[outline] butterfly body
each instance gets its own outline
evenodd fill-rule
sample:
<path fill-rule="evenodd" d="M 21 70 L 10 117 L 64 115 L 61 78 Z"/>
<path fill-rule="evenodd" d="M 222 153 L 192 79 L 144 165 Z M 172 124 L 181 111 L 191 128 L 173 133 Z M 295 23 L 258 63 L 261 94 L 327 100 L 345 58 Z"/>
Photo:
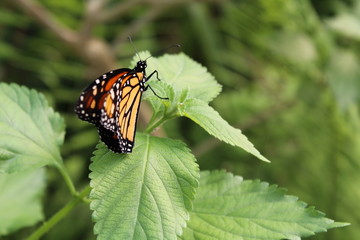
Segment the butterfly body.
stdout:
<path fill-rule="evenodd" d="M 111 150 L 118 153 L 131 153 L 134 145 L 136 126 L 142 93 L 150 86 L 145 86 L 145 84 L 156 71 L 155 71 L 147 77 L 145 70 L 147 66 L 146 61 L 139 60 L 134 69 L 123 68 L 111 71 L 100 76 L 82 92 L 76 104 L 75 111 L 80 119 L 94 124 L 97 128 L 101 139 L 108 147 Z"/>

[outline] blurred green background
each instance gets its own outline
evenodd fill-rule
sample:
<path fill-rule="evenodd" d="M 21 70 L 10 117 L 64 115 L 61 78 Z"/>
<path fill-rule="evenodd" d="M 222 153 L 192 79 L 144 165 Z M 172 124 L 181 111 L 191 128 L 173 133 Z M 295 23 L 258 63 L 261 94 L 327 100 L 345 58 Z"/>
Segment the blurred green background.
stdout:
<path fill-rule="evenodd" d="M 115 68 L 128 67 L 134 51 L 127 38 L 130 34 L 138 51 L 148 50 L 155 55 L 162 49 L 176 43 L 182 44 L 181 49 L 170 49 L 169 53 L 182 51 L 205 66 L 223 86 L 223 91 L 211 104 L 229 122 L 243 131 L 262 154 L 273 162 L 269 164 L 260 161 L 244 151 L 219 142 L 187 119 L 177 119 L 166 124 L 157 134 L 184 140 L 195 154 L 202 169 L 226 169 L 247 179 L 259 179 L 289 189 L 289 193 L 312 205 L 336 221 L 351 222 L 351 226 L 319 234 L 309 239 L 345 240 L 360 239 L 360 174 L 360 117 L 359 113 L 360 77 L 360 0 L 240 0 L 236 1 L 216 0 L 191 1 L 187 0 L 133 0 L 129 1 L 97 0 L 80 1 L 70 0 L 55 1 L 37 0 L 6 0 L 0 2 L 0 82 L 16 82 L 44 93 L 52 106 L 65 118 L 67 126 L 66 140 L 62 150 L 64 160 L 78 189 L 88 184 L 88 170 L 91 154 L 98 140 L 98 136 L 94 127 L 77 119 L 73 111 L 74 104 L 82 89 L 104 72 Z M 74 212 L 48 233 L 44 239 L 95 239 L 92 232 L 91 214 L 86 204 L 76 208 Z M 53 169 L 48 169 L 47 175 L 48 181 L 47 193 L 44 200 L 44 211 L 47 219 L 68 201 L 69 194 L 60 175 Z M 144 126 L 151 113 L 150 108 L 144 102 L 141 107 L 140 126 Z M 5 239 L 21 239 L 35 229 L 30 227 L 17 232 Z"/>

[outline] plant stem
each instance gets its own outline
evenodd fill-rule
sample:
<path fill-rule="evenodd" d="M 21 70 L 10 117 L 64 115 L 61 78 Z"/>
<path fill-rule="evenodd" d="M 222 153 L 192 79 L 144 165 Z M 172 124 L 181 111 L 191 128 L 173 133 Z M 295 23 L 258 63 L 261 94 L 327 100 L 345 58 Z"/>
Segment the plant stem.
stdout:
<path fill-rule="evenodd" d="M 64 179 L 64 180 L 66 184 L 69 189 L 70 193 L 74 196 L 78 195 L 77 194 L 77 192 L 71 179 L 69 175 L 64 166 L 64 165 L 61 164 L 57 166 L 57 167 L 61 174 Z"/>
<path fill-rule="evenodd" d="M 27 240 L 35 240 L 39 239 L 61 220 L 68 215 L 69 212 L 77 205 L 82 202 L 84 202 L 84 198 L 88 195 L 91 189 L 90 186 L 88 186 L 78 194 L 74 195 L 71 200 L 70 202 L 69 202 L 61 209 L 47 221 L 28 237 Z"/>
<path fill-rule="evenodd" d="M 156 122 L 150 125 L 149 124 L 145 131 L 145 133 L 148 133 L 149 134 L 154 131 L 154 129 L 161 125 L 161 124 L 167 120 L 167 119 L 163 117 Z"/>

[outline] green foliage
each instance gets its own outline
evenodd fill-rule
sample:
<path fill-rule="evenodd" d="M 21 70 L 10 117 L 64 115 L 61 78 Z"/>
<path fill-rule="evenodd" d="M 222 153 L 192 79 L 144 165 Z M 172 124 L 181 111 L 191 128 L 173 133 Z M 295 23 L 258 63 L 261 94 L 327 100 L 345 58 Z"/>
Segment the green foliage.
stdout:
<path fill-rule="evenodd" d="M 190 215 L 190 220 L 186 229 L 181 239 L 242 239 L 246 240 L 265 239 L 273 240 L 278 239 L 299 239 L 333 227 L 345 226 L 346 224 L 338 223 L 334 223 L 334 221 L 324 217 L 324 214 L 317 211 L 312 208 L 307 208 L 305 203 L 298 201 L 296 197 L 285 195 L 285 191 L 274 186 L 270 186 L 266 183 L 257 181 L 243 181 L 242 178 L 225 172 L 217 171 L 219 172 L 201 172 L 200 185 L 197 191 L 193 209 Z"/>
<path fill-rule="evenodd" d="M 94 232 L 99 235 L 98 239 L 174 239 L 176 235 L 180 235 L 189 217 L 188 211 L 192 208 L 192 202 L 196 188 L 198 184 L 199 172 L 195 159 L 183 143 L 169 139 L 152 137 L 148 135 L 138 134 L 136 139 L 137 143 L 131 154 L 115 154 L 109 151 L 103 144 L 99 145 L 94 157 L 90 166 L 92 173 L 90 174 L 92 191 L 90 195 L 91 202 L 91 208 L 94 212 L 93 217 L 96 223 Z"/>
<path fill-rule="evenodd" d="M 30 169 L 35 169 L 47 165 L 59 165 L 62 161 L 59 150 L 60 145 L 63 143 L 64 135 L 64 124 L 63 119 L 48 106 L 44 96 L 26 88 L 15 85 L 0 84 L 0 106 L 1 110 L 0 121 L 0 133 L 2 137 L 0 140 L 0 171 L 8 173 Z"/>
<path fill-rule="evenodd" d="M 95 233 L 99 235 L 99 239 L 135 239 L 147 237 L 172 239 L 182 235 L 182 228 L 186 226 L 199 177 L 197 163 L 184 144 L 168 139 L 158 138 L 145 134 L 137 134 L 137 144 L 132 154 L 114 154 L 101 144 L 96 152 L 90 167 L 92 173 L 90 174 L 92 191 L 90 197 L 95 223 Z M 321 225 L 322 230 L 331 227 L 331 222 L 324 218 L 316 220 L 320 215 L 312 211 L 312 220 L 300 210 L 299 206 L 285 205 L 287 201 L 294 202 L 294 198 L 285 198 L 284 202 L 278 199 L 279 192 L 273 193 L 271 187 L 269 192 L 274 195 L 267 196 L 264 192 L 267 187 L 263 184 L 246 182 L 239 186 L 242 180 L 233 183 L 220 180 L 218 174 L 205 173 L 202 177 L 203 186 L 199 190 L 191 220 L 184 236 L 186 238 L 209 230 L 200 223 L 205 220 L 201 214 L 210 214 L 205 221 L 217 227 L 210 231 L 211 236 L 220 238 L 245 235 L 251 238 L 268 236 L 272 238 L 293 237 L 292 235 L 308 235 L 319 230 Z M 50 150 L 57 150 L 63 139 L 64 129 L 62 119 L 48 107 L 44 98 L 35 92 L 15 85 L 10 86 L 2 84 L 4 108 L 2 131 L 7 134 L 25 128 L 19 123 L 21 119 L 28 119 L 30 131 L 20 131 L 25 139 L 32 139 L 31 143 L 37 143 L 44 148 L 50 144 Z M 266 161 L 240 131 L 233 128 L 224 121 L 217 112 L 203 101 L 201 92 L 192 92 L 188 82 L 184 81 L 175 88 L 171 84 L 172 75 L 167 74 L 170 83 L 166 83 L 165 92 L 175 97 L 164 103 L 162 119 L 157 119 L 160 123 L 176 116 L 187 116 L 213 135 L 230 143 L 241 147 Z M 10 226 L 3 226 L 3 233 L 7 233 L 20 227 L 32 224 L 42 217 L 37 197 L 44 187 L 40 186 L 25 197 L 25 201 L 37 198 L 33 202 L 36 214 L 29 211 L 32 215 L 18 214 L 13 215 L 15 221 L 7 221 Z M 23 174 L 24 170 L 38 168 L 46 164 L 58 166 L 60 160 L 48 160 L 42 165 L 38 163 L 32 168 L 23 168 L 29 164 L 25 161 L 35 162 L 24 153 L 19 155 L 25 160 L 12 164 L 13 170 L 18 168 L 19 174 Z M 3 157 L 3 168 L 9 172 L 9 164 L 19 157 Z M 222 199 L 222 205 L 218 205 L 222 192 L 233 192 L 229 201 Z M 166 62 L 171 65 L 185 56 L 167 57 Z M 230 220 L 241 216 L 247 224 L 246 230 L 242 227 L 244 223 Z M 257 207 L 270 209 L 275 212 L 264 211 L 264 215 L 259 215 Z M 258 225 L 262 225 L 264 229 L 275 229 L 276 234 L 259 230 Z M 281 211 L 290 211 L 293 218 L 283 218 Z M 196 82 L 196 79 L 201 79 L 201 74 L 191 82 L 199 87 L 207 82 Z M 247 192 L 251 193 L 251 203 L 256 202 L 255 207 L 250 208 Z M 219 180 L 219 186 L 208 188 L 207 182 L 213 183 Z M 293 224 L 302 221 L 307 221 L 306 227 Z M 155 108 L 159 109 L 155 99 L 149 98 Z M 258 220 L 249 225 L 248 220 L 254 218 L 255 214 Z M 196 72 L 196 66 L 188 68 L 192 73 Z M 50 134 L 39 134 L 44 128 Z M 229 220 L 225 220 L 228 213 L 232 212 Z M 287 222 L 291 225 L 293 233 L 290 232 Z M 9 186 L 20 183 L 10 181 Z M 228 226 L 232 226 L 231 234 L 228 231 Z M 245 212 L 239 211 L 248 205 Z M 181 75 L 181 71 L 174 71 L 177 75 Z M 16 111 L 6 110 L 7 106 Z M 40 152 L 37 148 L 31 147 L 36 152 Z M 58 214 L 66 213 L 68 208 Z M 16 141 L 9 141 L 16 146 Z M 22 221 L 17 221 L 17 215 Z M 276 225 L 281 219 L 281 225 Z M 255 237 L 250 234 L 256 232 Z M 4 178 L 10 176 L 3 174 Z M 154 116 L 160 116 L 155 112 Z M 39 159 L 44 158 L 41 154 Z M 301 227 L 306 229 L 300 231 Z M 311 226 L 311 221 L 315 221 Z"/>
<path fill-rule="evenodd" d="M 59 149 L 63 142 L 65 131 L 65 127 L 63 119 L 49 107 L 47 102 L 43 95 L 33 90 L 13 84 L 8 85 L 0 82 L 0 106 L 1 110 L 0 121 L 0 133 L 2 137 L 0 141 L 0 182 L 2 193 L 0 200 L 0 207 L 3 211 L 0 229 L 0 234 L 6 234 L 26 226 L 30 226 L 37 222 L 43 218 L 41 203 L 41 197 L 43 193 L 45 185 L 44 171 L 41 167 L 48 165 L 57 167 L 64 176 L 72 191 L 74 191 L 73 187 L 62 164 L 62 160 Z"/>
<path fill-rule="evenodd" d="M 266 158 L 259 153 L 259 152 L 249 140 L 242 134 L 241 130 L 235 128 L 229 125 L 215 110 L 205 103 L 197 99 L 188 99 L 179 106 L 180 115 L 185 116 L 189 118 L 204 128 L 207 132 L 221 140 L 232 145 L 240 147 L 262 160 L 269 162 Z"/>
<path fill-rule="evenodd" d="M 242 179 L 223 172 L 203 173 L 200 180 L 201 184 L 195 199 L 194 198 L 200 176 L 198 166 L 194 157 L 184 143 L 166 138 L 161 138 L 139 133 L 136 136 L 136 144 L 131 154 L 118 154 L 111 152 L 102 142 L 94 153 L 90 167 L 91 189 L 90 198 L 95 224 L 94 231 L 100 239 L 131 239 L 154 238 L 174 239 L 181 236 L 185 227 L 184 239 L 203 238 L 205 233 L 220 239 L 238 237 L 249 239 L 265 238 L 278 239 L 286 237 L 293 239 L 297 236 L 307 236 L 327 228 L 344 226 L 344 224 L 336 223 L 312 209 L 304 209 L 305 205 L 293 197 L 284 196 L 284 192 L 263 183 L 248 181 L 242 182 Z M 169 96 L 169 100 L 160 100 L 147 96 L 155 111 L 147 132 L 174 117 L 185 116 L 197 123 L 212 135 L 226 142 L 244 149 L 262 160 L 267 161 L 255 148 L 239 130 L 232 127 L 212 108 L 207 104 L 204 92 L 191 90 L 191 85 L 206 87 L 206 81 L 202 80 L 202 75 L 212 83 L 215 91 L 209 90 L 210 95 L 217 95 L 218 84 L 197 64 L 192 62 L 192 67 L 182 68 L 189 60 L 184 54 L 164 57 L 167 64 L 175 66 L 174 62 L 181 66 L 167 72 L 164 67 L 163 74 L 168 77 L 166 82 L 153 82 L 155 90 L 162 86 L 163 93 Z M 63 139 L 64 129 L 62 119 L 48 107 L 44 98 L 34 91 L 15 85 L 2 84 L 4 108 L 11 107 L 16 111 L 5 110 L 2 119 L 4 134 L 23 129 L 20 119 L 30 119 L 29 129 L 33 128 L 32 132 L 19 131 L 25 136 L 46 149 L 47 145 L 54 146 L 48 151 L 57 150 Z M 36 239 L 40 237 L 62 218 L 66 216 L 77 203 L 88 194 L 88 188 L 79 193 L 74 188 L 59 157 L 59 161 L 48 160 L 45 164 L 57 166 L 69 188 L 74 198 L 29 238 Z M 3 226 L 5 233 L 35 222 L 41 218 L 39 196 L 43 189 L 43 178 L 40 186 L 24 200 L 33 200 L 36 205 L 35 214 L 28 220 L 28 214 L 17 214 L 22 221 L 9 221 L 9 226 Z M 183 81 L 174 87 L 171 80 L 182 74 L 182 69 L 187 69 L 193 74 L 200 72 L 192 82 Z M 35 168 L 23 168 L 28 165 L 27 161 L 34 162 L 26 153 L 18 153 L 24 160 L 12 164 L 14 171 L 18 168 L 18 174 L 22 174 L 26 170 Z M 8 157 L 3 159 L 6 170 L 13 159 Z M 42 127 L 50 133 L 41 135 Z M 153 67 L 157 67 L 157 60 L 154 56 Z M 10 182 L 8 188 L 19 183 Z M 37 148 L 31 147 L 36 152 L 40 152 Z M 37 164 L 38 169 L 44 165 Z M 16 145 L 15 141 L 9 142 Z"/>
<path fill-rule="evenodd" d="M 259 153 L 248 139 L 242 134 L 240 130 L 232 127 L 212 108 L 208 104 L 219 92 L 221 88 L 219 84 L 215 81 L 213 76 L 208 73 L 205 68 L 192 60 L 184 54 L 168 55 L 157 58 L 153 57 L 148 61 L 149 68 L 148 72 L 152 73 L 156 69 L 160 74 L 159 78 L 166 83 L 158 83 L 150 82 L 151 86 L 164 96 L 169 96 L 169 100 L 165 102 L 153 97 L 149 97 L 149 92 L 146 96 L 149 100 L 155 110 L 155 113 L 152 120 L 149 124 L 152 128 L 156 127 L 159 123 L 178 116 L 184 116 L 189 118 L 198 124 L 210 134 L 225 142 L 242 148 L 260 159 L 264 161 L 269 161 Z M 146 52 L 139 55 L 144 58 L 150 54 Z M 136 62 L 134 58 L 133 65 Z M 155 120 L 157 121 L 152 125 Z"/>
<path fill-rule="evenodd" d="M 0 187 L 1 191 L 0 202 L 0 236 L 4 236 L 21 228 L 34 225 L 34 224 L 43 219 L 42 204 L 42 198 L 45 185 L 45 174 L 44 169 L 38 169 L 36 170 L 28 170 L 10 174 L 6 173 L 0 173 Z M 29 183 L 31 183 L 31 187 L 29 187 Z"/>
<path fill-rule="evenodd" d="M 341 109 L 345 110 L 351 106 L 355 102 L 360 101 L 360 95 L 358 90 L 360 89 L 360 71 L 358 67 L 360 63 L 359 58 L 351 51 L 347 50 L 343 50 L 335 53 L 333 55 L 327 71 L 329 83 L 334 92 L 335 97 Z M 343 79 L 340 82 L 339 79 Z"/>
<path fill-rule="evenodd" d="M 98 140 L 98 135 L 92 126 L 78 120 L 73 111 L 75 101 L 82 89 L 99 75 L 112 69 L 130 66 L 128 62 L 135 50 L 126 38 L 132 36 L 134 46 L 139 50 L 150 49 L 141 57 L 158 56 L 158 51 L 176 43 L 181 44 L 181 49 L 171 48 L 165 52 L 186 52 L 175 57 L 170 55 L 148 59 L 148 74 L 157 69 L 161 80 L 157 82 L 155 74 L 149 83 L 161 97 L 170 97 L 169 101 L 159 99 L 149 90 L 143 96 L 154 107 L 153 116 L 146 103 L 142 103 L 139 118 L 138 130 L 170 138 L 182 139 L 195 156 L 200 169 L 223 169 L 248 179 L 259 179 L 285 187 L 294 195 L 327 213 L 329 218 L 350 222 L 352 226 L 329 231 L 309 238 L 319 240 L 359 239 L 360 234 L 358 196 L 360 145 L 359 76 L 359 0 L 298 0 L 188 1 L 164 1 L 161 6 L 155 1 L 141 1 L 141 8 L 138 1 L 30 1 L 6 0 L 0 2 L 0 81 L 17 83 L 42 92 L 50 105 L 60 112 L 67 125 L 65 143 L 60 144 L 61 130 L 56 134 L 56 126 L 62 127 L 63 123 L 50 127 L 49 133 L 58 136 L 62 154 L 54 158 L 59 146 L 55 138 L 41 147 L 32 148 L 22 127 L 29 127 L 29 118 L 35 121 L 45 115 L 30 116 L 27 111 L 19 126 L 19 108 L 0 104 L 0 131 L 13 134 L 8 142 L 3 134 L 0 143 L 0 185 L 10 191 L 17 188 L 16 183 L 5 180 L 36 171 L 39 166 L 57 166 L 46 173 L 47 191 L 36 191 L 29 180 L 25 193 L 33 192 L 36 197 L 28 203 L 29 209 L 17 211 L 11 216 L 20 218 L 8 224 L 1 219 L 0 229 L 7 229 L 5 234 L 30 225 L 41 219 L 41 209 L 35 213 L 29 208 L 38 204 L 41 194 L 45 195 L 43 203 L 47 220 L 43 223 L 15 232 L 1 239 L 22 239 L 35 230 L 29 239 L 59 240 L 66 239 L 94 239 L 87 196 L 89 187 L 79 192 L 73 187 L 89 186 L 88 166 L 92 151 Z M 233 140 L 237 141 L 246 135 L 272 164 L 265 164 L 261 161 L 253 161 L 254 156 L 238 148 L 226 145 L 208 134 L 210 129 L 219 139 L 224 132 L 203 123 L 211 113 L 224 119 L 230 124 L 221 123 L 242 130 L 242 136 Z M 208 110 L 192 115 L 193 121 L 178 117 L 185 113 L 184 108 L 195 109 L 195 105 L 178 105 L 190 102 L 199 104 Z M 38 126 L 29 129 L 29 134 L 42 138 L 42 131 L 34 132 Z M 2 98 L 15 91 L 0 91 Z M 19 145 L 14 146 L 14 139 L 19 135 Z M 221 95 L 216 97 L 221 88 L 214 78 L 223 86 Z M 4 114 L 14 117 L 15 127 L 11 124 L 12 120 Z M 14 156 L 11 163 L 2 158 Z M 184 228 L 186 232 L 203 231 Z M 20 151 L 8 153 L 10 147 Z M 227 134 L 234 133 L 234 128 L 230 127 Z M 176 74 L 175 69 L 182 73 L 173 79 Z M 66 168 L 62 165 L 61 158 L 65 160 Z M 199 194 L 203 183 L 200 178 Z M 176 68 L 183 63 L 184 69 Z M 75 208 L 80 202 L 87 203 Z M 11 202 L 18 203 L 13 196 Z M 73 215 L 79 220 L 75 224 Z M 195 212 L 185 211 L 192 216 Z M 208 75 L 207 68 L 214 76 Z M 28 218 L 31 212 L 34 218 Z"/>
<path fill-rule="evenodd" d="M 186 89 L 186 98 L 196 98 L 208 103 L 219 94 L 221 87 L 215 80 L 213 76 L 207 71 L 207 69 L 196 62 L 183 53 L 173 55 L 169 55 L 167 54 L 158 58 L 153 57 L 148 60 L 148 67 L 147 71 L 150 73 L 156 70 L 159 72 L 159 78 L 172 86 L 175 93 L 175 100 L 178 100 Z M 144 58 L 151 55 L 147 52 L 141 52 L 140 55 Z M 134 66 L 137 59 L 135 56 L 131 64 Z"/>
<path fill-rule="evenodd" d="M 148 135 L 138 134 L 136 146 L 130 155 L 121 155 L 110 153 L 102 143 L 93 158 L 93 163 L 90 167 L 93 191 L 90 197 L 93 201 L 91 209 L 94 210 L 95 232 L 102 239 L 139 239 L 146 237 L 172 239 L 181 235 L 181 229 L 188 218 L 187 212 L 191 209 L 191 202 L 197 184 L 196 169 L 193 158 L 183 144 L 166 139 L 158 139 Z M 214 226 L 209 235 L 219 239 L 230 238 L 236 235 L 241 237 L 256 238 L 280 239 L 285 237 L 306 236 L 334 227 L 344 226 L 324 217 L 313 209 L 305 209 L 304 204 L 296 202 L 296 197 L 285 197 L 283 192 L 261 183 L 248 181 L 243 183 L 236 181 L 232 183 L 230 177 L 222 181 L 218 179 L 224 176 L 214 173 L 214 180 L 210 174 L 202 174 L 205 187 L 199 188 L 193 213 L 184 237 L 186 240 L 190 236 L 209 231 L 209 226 L 201 224 L 201 220 L 209 222 Z M 196 66 L 183 68 L 184 63 L 180 63 L 179 59 L 184 59 L 184 55 L 166 57 L 166 64 L 175 66 L 169 71 L 164 68 L 162 72 L 163 76 L 167 76 L 166 83 L 150 82 L 152 86 L 170 99 L 163 102 L 156 98 L 147 97 L 154 107 L 155 114 L 158 118 L 153 127 L 171 118 L 178 116 L 186 116 L 193 120 L 201 126 L 211 134 L 231 144 L 239 146 L 266 161 L 262 156 L 239 130 L 232 127 L 223 120 L 217 112 L 201 100 L 202 93 L 195 92 L 190 93 L 191 85 L 185 81 L 178 83 L 176 88 L 171 85 L 172 79 L 181 74 L 182 69 L 188 69 L 191 73 L 196 73 Z M 230 201 L 222 200 L 213 195 L 232 191 L 234 195 L 229 195 Z M 161 68 L 155 57 L 149 65 L 156 69 Z M 249 201 L 256 203 L 254 207 L 248 208 L 242 212 L 245 206 L 249 206 Z M 198 86 L 206 83 L 197 82 L 195 77 L 191 83 Z M 249 219 L 253 219 L 256 215 L 257 220 L 249 224 Z M 213 183 L 209 187 L 205 186 L 207 182 Z M 260 210 L 264 211 L 264 215 L 259 215 Z M 185 182 L 185 188 L 179 182 Z M 251 200 L 246 196 L 250 192 Z M 234 222 L 234 217 L 241 219 Z M 173 62 L 178 62 L 178 68 Z M 219 186 L 213 185 L 219 181 Z M 180 177 L 179 173 L 186 174 Z M 267 228 L 274 229 L 269 232 Z M 227 214 L 231 215 L 226 219 Z M 228 230 L 230 225 L 232 230 Z"/>
<path fill-rule="evenodd" d="M 339 6 L 337 14 L 332 18 L 327 19 L 327 23 L 328 25 L 334 32 L 335 33 L 350 39 L 358 41 L 360 40 L 360 25 L 359 20 L 360 4 L 358 1 L 354 1 L 353 6 L 349 8 L 343 3 L 339 4 L 340 8 Z"/>

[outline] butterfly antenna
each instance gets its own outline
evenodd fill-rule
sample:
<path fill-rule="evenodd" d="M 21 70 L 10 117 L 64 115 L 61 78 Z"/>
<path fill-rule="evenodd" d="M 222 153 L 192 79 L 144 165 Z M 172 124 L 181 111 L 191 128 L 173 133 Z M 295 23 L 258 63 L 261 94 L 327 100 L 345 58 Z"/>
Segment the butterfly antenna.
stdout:
<path fill-rule="evenodd" d="M 128 38 L 135 52 L 139 59 L 140 60 L 141 60 L 140 55 L 139 56 L 138 51 L 133 43 L 132 38 L 131 40 L 131 36 L 128 36 Z"/>
<path fill-rule="evenodd" d="M 144 60 L 145 61 L 150 58 L 154 56 L 151 55 Z"/>
<path fill-rule="evenodd" d="M 165 52 L 172 48 L 177 47 L 179 47 L 180 49 L 181 45 L 179 44 L 174 44 L 172 45 L 162 51 Z"/>

